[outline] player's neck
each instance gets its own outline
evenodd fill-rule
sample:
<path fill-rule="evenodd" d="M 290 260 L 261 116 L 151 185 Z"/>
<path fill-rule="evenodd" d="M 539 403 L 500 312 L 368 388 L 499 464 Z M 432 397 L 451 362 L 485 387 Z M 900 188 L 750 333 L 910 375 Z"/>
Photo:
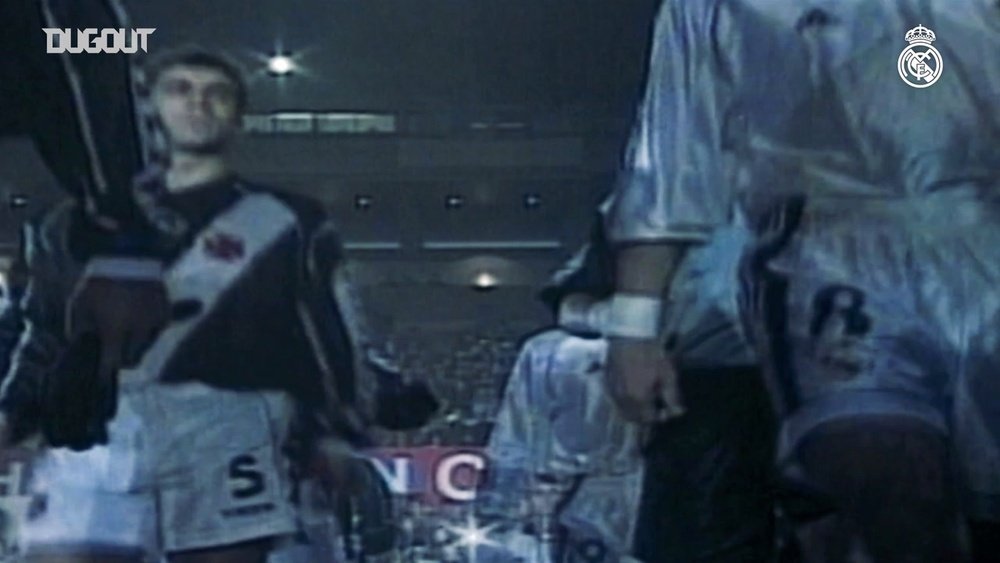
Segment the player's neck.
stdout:
<path fill-rule="evenodd" d="M 226 158 L 220 154 L 205 155 L 182 152 L 174 152 L 171 156 L 170 165 L 166 174 L 166 188 L 172 192 L 181 192 L 197 188 L 224 177 L 231 173 Z"/>

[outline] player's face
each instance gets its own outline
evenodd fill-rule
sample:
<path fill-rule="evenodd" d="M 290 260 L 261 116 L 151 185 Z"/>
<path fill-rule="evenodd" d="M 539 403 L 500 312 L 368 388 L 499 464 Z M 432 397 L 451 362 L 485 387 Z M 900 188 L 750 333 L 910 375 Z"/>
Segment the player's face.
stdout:
<path fill-rule="evenodd" d="M 153 100 L 156 110 L 173 150 L 197 153 L 215 153 L 221 151 L 236 130 L 238 118 L 237 86 L 222 72 L 214 69 L 189 66 L 177 66 L 166 70 L 157 80 L 153 93 Z"/>

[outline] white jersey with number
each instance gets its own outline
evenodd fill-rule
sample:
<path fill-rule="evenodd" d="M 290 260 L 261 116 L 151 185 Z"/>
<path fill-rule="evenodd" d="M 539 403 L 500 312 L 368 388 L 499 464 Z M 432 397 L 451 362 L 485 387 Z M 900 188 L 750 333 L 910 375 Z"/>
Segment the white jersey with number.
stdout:
<path fill-rule="evenodd" d="M 980 517 L 1000 518 L 1000 367 L 1000 32 L 1000 5 L 991 0 L 665 0 L 658 18 L 646 94 L 627 158 L 624 181 L 613 196 L 606 222 L 610 239 L 617 243 L 707 241 L 723 226 L 742 221 L 756 232 L 741 270 L 746 288 L 743 315 L 770 369 L 772 391 L 783 417 L 780 456 L 791 456 L 798 440 L 818 425 L 839 417 L 894 414 L 918 417 L 952 437 L 966 509 Z M 914 63 L 913 48 L 924 58 Z"/>

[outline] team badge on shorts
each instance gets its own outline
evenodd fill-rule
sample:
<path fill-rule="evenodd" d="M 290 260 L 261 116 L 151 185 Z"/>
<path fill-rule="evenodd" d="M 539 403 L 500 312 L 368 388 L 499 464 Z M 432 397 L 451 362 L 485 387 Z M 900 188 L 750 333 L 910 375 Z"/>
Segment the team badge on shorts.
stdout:
<path fill-rule="evenodd" d="M 937 40 L 934 31 L 919 25 L 906 33 L 905 39 L 910 45 L 900 53 L 897 64 L 900 77 L 910 86 L 916 88 L 925 88 L 931 86 L 940 78 L 943 68 L 943 62 L 940 52 L 930 44 Z"/>

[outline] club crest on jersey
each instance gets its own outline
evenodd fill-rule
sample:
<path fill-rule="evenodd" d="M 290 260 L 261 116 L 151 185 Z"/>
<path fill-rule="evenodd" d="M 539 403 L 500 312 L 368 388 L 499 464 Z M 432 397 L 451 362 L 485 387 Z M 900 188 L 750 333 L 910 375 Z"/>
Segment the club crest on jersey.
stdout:
<path fill-rule="evenodd" d="M 203 238 L 203 247 L 206 254 L 212 258 L 227 262 L 232 262 L 241 259 L 245 253 L 245 248 L 244 241 L 236 236 L 227 233 L 219 232 L 209 234 Z"/>
<path fill-rule="evenodd" d="M 910 44 L 901 53 L 898 59 L 897 64 L 899 74 L 905 83 L 914 88 L 925 88 L 931 86 L 940 78 L 943 68 L 943 62 L 940 52 L 930 44 L 937 40 L 934 31 L 919 25 L 906 33 L 905 40 Z"/>

